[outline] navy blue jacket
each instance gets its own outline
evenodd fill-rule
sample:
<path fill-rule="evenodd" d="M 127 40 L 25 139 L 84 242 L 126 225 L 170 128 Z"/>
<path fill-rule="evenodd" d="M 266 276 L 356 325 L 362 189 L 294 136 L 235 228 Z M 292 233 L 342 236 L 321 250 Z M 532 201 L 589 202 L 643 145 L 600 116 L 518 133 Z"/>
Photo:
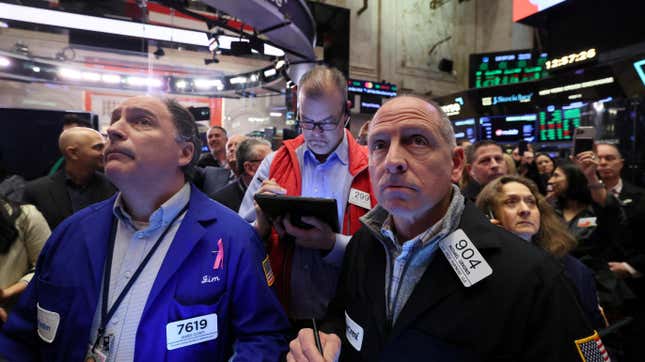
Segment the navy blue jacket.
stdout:
<path fill-rule="evenodd" d="M 289 327 L 285 313 L 267 282 L 261 263 L 266 255 L 253 229 L 233 212 L 209 199 L 193 186 L 187 212 L 165 257 L 149 295 L 136 334 L 135 361 L 225 361 L 233 356 L 233 360 L 278 361 L 287 349 L 287 341 L 283 332 Z M 113 213 L 114 196 L 107 200 L 84 209 L 64 221 L 54 232 L 43 249 L 37 265 L 36 274 L 0 333 L 0 354 L 12 361 L 81 361 L 87 351 L 92 321 L 98 303 Z M 167 351 L 166 325 L 173 322 L 213 313 L 217 314 L 218 334 L 216 339 Z M 37 334 L 37 306 L 59 314 L 60 320 L 53 342 L 47 343 Z M 223 267 L 213 270 L 214 253 L 221 237 L 224 251 Z M 202 284 L 204 276 L 217 281 Z"/>

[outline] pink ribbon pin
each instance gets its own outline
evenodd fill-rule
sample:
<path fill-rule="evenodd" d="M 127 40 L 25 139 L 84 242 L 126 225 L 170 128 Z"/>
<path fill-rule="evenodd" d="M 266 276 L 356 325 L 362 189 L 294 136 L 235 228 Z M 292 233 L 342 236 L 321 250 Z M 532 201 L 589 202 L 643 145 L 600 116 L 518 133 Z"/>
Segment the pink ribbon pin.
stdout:
<path fill-rule="evenodd" d="M 224 250 L 223 247 L 222 239 L 220 238 L 217 243 L 218 245 L 218 250 L 216 258 L 213 265 L 213 270 L 217 270 L 223 267 Z"/>

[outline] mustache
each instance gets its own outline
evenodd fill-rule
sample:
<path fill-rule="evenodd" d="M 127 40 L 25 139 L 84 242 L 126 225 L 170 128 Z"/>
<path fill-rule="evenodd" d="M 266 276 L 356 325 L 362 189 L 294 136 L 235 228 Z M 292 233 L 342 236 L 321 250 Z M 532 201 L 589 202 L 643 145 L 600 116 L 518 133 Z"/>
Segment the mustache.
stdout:
<path fill-rule="evenodd" d="M 114 153 L 118 153 L 123 154 L 129 157 L 134 158 L 134 156 L 133 152 L 124 148 L 115 146 L 107 147 L 104 153 L 104 157 L 106 157 L 111 154 Z"/>

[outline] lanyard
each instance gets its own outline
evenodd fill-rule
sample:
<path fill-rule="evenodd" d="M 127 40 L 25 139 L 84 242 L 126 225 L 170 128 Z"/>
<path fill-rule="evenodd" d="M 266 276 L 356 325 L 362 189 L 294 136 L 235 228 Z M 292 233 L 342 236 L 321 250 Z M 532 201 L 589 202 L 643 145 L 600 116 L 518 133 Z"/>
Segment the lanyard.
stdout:
<path fill-rule="evenodd" d="M 93 353 L 105 332 L 105 329 L 109 321 L 115 313 L 125 297 L 142 272 L 145 267 L 173 225 L 188 208 L 187 203 L 182 210 L 175 216 L 165 229 L 147 254 L 119 295 L 118 295 L 111 308 L 107 308 L 108 302 L 110 278 L 114 248 L 118 223 L 118 219 L 115 217 L 111 228 L 108 251 L 104 272 L 102 295 L 101 318 L 96 339 L 92 349 Z"/>

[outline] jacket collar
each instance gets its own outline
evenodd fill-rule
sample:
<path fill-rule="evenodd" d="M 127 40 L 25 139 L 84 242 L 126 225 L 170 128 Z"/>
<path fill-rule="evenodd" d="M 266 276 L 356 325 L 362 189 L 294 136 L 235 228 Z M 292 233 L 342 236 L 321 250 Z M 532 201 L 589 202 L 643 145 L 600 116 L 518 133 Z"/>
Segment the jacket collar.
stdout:
<path fill-rule="evenodd" d="M 346 151 L 347 155 L 339 158 L 342 161 L 348 163 L 348 168 L 349 172 L 352 176 L 356 176 L 360 172 L 367 168 L 368 162 L 367 148 L 357 143 L 357 142 L 349 130 L 345 130 L 344 140 L 340 144 L 346 142 Z M 294 139 L 282 142 L 291 155 L 292 161 L 297 160 L 296 149 L 300 146 L 304 144 L 304 137 L 302 134 Z M 339 151 L 340 145 L 335 151 Z"/>
<path fill-rule="evenodd" d="M 144 311 L 144 315 L 164 287 L 189 255 L 206 231 L 204 226 L 217 220 L 217 210 L 211 206 L 213 201 L 191 184 L 189 207 L 161 266 L 147 300 Z M 109 199 L 100 203 L 92 205 L 93 212 L 83 219 L 82 224 L 84 239 L 92 282 L 85 292 L 89 302 L 98 300 L 99 291 L 101 286 L 111 227 L 115 217 L 113 210 L 117 195 L 114 195 Z"/>
<path fill-rule="evenodd" d="M 206 232 L 205 225 L 216 221 L 217 217 L 216 208 L 213 207 L 213 201 L 206 196 L 193 185 L 191 185 L 191 196 L 189 202 L 189 208 L 180 226 L 161 266 L 151 290 L 142 315 L 142 319 L 149 308 L 159 294 L 183 263 Z"/>
<path fill-rule="evenodd" d="M 412 293 L 401 312 L 388 339 L 394 338 L 401 333 L 423 313 L 428 310 L 432 309 L 443 300 L 461 288 L 465 288 L 452 268 L 443 253 L 438 253 L 431 261 L 426 271 L 415 287 Z M 479 209 L 467 200 L 466 202 L 458 228 L 461 228 L 480 251 L 502 247 L 499 238 L 495 234 L 497 226 L 492 225 Z M 484 256 L 489 253 L 483 252 Z"/>

